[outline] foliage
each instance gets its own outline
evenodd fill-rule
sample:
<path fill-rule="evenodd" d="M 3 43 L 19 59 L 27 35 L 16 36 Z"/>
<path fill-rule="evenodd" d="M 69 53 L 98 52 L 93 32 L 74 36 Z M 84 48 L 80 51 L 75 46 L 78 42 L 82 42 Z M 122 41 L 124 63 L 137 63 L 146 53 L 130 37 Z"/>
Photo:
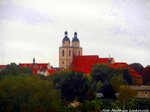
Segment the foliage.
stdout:
<path fill-rule="evenodd" d="M 124 86 L 120 86 L 119 90 L 119 94 L 118 98 L 119 102 L 123 105 L 124 104 L 125 106 L 126 103 L 134 98 L 135 98 L 135 97 L 137 93 L 136 91 L 127 86 L 123 85 Z"/>
<path fill-rule="evenodd" d="M 133 63 L 129 65 L 130 67 L 134 69 L 134 70 L 140 74 L 142 74 L 142 70 L 144 69 L 143 65 L 139 63 Z"/>
<path fill-rule="evenodd" d="M 87 78 L 81 73 L 77 73 L 72 71 L 66 70 L 55 74 L 52 78 L 53 81 L 56 87 L 56 88 L 61 90 L 62 98 L 68 101 L 75 101 L 73 100 L 78 99 L 80 101 L 81 101 L 85 100 L 87 96 L 86 97 L 88 89 Z"/>
<path fill-rule="evenodd" d="M 129 100 L 126 105 L 127 105 L 126 108 L 127 109 L 137 109 L 136 105 L 137 107 L 136 99 L 134 98 L 130 100 Z"/>
<path fill-rule="evenodd" d="M 101 88 L 100 87 L 99 93 L 102 93 L 104 97 L 102 98 L 109 99 L 114 99 L 115 97 L 115 91 L 110 83 L 106 82 L 105 82 Z"/>
<path fill-rule="evenodd" d="M 120 91 L 119 90 L 119 87 L 123 85 L 125 85 L 125 80 L 124 80 L 122 75 L 116 75 L 113 77 L 112 78 L 110 81 L 110 85 L 111 84 L 115 91 L 116 92 Z"/>
<path fill-rule="evenodd" d="M 132 74 L 130 74 L 128 69 L 123 69 L 123 78 L 126 82 L 128 85 L 133 85 L 134 83 L 134 81 L 131 75 Z"/>
<path fill-rule="evenodd" d="M 19 66 L 18 65 L 14 63 L 9 63 L 11 64 L 7 65 L 6 69 L 4 69 L 3 73 L 4 71 L 4 75 L 18 75 L 19 73 Z"/>
<path fill-rule="evenodd" d="M 142 110 L 146 109 L 150 110 L 150 99 L 137 99 L 136 102 L 136 109 L 144 109 Z"/>
<path fill-rule="evenodd" d="M 150 66 L 148 66 L 144 68 L 142 72 L 144 84 L 146 85 L 150 85 Z"/>
<path fill-rule="evenodd" d="M 99 81 L 96 83 L 95 92 L 98 92 L 103 85 L 104 84 L 100 81 Z"/>
<path fill-rule="evenodd" d="M 14 76 L 22 74 L 25 75 L 26 74 L 30 75 L 28 74 L 32 74 L 32 70 L 31 69 L 27 67 L 23 67 L 23 68 L 18 66 L 16 63 L 12 63 L 8 64 L 6 68 L 5 68 L 0 71 L 0 75 L 6 75 L 4 76 L 9 75 L 14 75 Z"/>
<path fill-rule="evenodd" d="M 110 74 L 110 69 L 108 65 L 102 64 L 97 64 L 95 65 L 94 65 L 91 71 L 91 76 L 92 74 L 93 80 L 97 81 L 96 82 L 100 81 L 103 82 L 107 80 L 108 76 L 109 74 L 110 76 L 109 72 Z"/>
<path fill-rule="evenodd" d="M 96 100 L 92 100 L 92 101 L 85 100 L 81 106 L 81 108 L 82 112 L 99 112 L 102 108 L 102 101 L 101 101 L 97 99 Z"/>
<path fill-rule="evenodd" d="M 25 111 L 32 112 L 34 111 L 39 112 L 51 111 L 56 112 L 54 111 L 59 111 L 60 107 L 60 102 L 61 102 L 60 98 L 60 94 L 59 91 L 54 88 L 52 83 L 48 81 L 44 81 L 38 78 L 39 77 L 25 76 L 8 76 L 10 77 L 6 77 L 0 81 L 0 111 L 2 112 L 5 110 L 15 112 Z"/>

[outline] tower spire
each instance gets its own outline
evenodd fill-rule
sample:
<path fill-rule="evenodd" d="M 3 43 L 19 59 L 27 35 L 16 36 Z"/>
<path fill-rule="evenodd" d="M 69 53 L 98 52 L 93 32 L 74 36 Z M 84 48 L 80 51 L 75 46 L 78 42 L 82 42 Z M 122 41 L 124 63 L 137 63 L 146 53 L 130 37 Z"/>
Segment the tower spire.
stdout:
<path fill-rule="evenodd" d="M 35 65 L 35 58 L 33 58 L 33 65 Z"/>
<path fill-rule="evenodd" d="M 110 65 L 111 62 L 110 53 L 109 56 L 108 62 Z"/>

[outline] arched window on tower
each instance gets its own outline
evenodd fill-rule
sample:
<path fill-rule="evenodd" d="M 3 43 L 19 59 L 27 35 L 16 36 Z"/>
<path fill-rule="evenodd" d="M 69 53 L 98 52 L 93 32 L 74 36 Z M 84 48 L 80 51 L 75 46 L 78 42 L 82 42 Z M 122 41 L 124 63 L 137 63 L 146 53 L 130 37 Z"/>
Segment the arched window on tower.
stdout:
<path fill-rule="evenodd" d="M 65 51 L 63 49 L 62 51 L 62 56 L 66 55 L 65 54 Z"/>
<path fill-rule="evenodd" d="M 71 56 L 71 50 L 69 50 L 69 56 Z"/>
<path fill-rule="evenodd" d="M 80 56 L 80 51 L 78 51 L 78 55 Z"/>

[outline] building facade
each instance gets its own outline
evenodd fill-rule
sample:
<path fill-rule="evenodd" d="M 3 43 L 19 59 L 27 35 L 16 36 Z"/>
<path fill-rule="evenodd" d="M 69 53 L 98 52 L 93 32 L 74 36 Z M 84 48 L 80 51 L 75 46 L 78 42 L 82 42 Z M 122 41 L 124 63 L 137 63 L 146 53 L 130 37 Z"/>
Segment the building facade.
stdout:
<path fill-rule="evenodd" d="M 74 36 L 71 42 L 70 41 L 69 36 L 68 38 L 68 33 L 69 32 L 65 31 L 63 40 L 62 41 L 62 45 L 63 46 L 59 47 L 59 67 L 62 68 L 69 68 L 72 62 L 74 56 L 81 56 L 82 54 L 82 47 L 80 47 L 80 42 L 77 36 L 77 32 L 74 33 Z"/>
<path fill-rule="evenodd" d="M 137 91 L 137 93 L 136 98 L 143 99 L 149 99 L 150 97 L 150 86 L 149 85 L 145 85 L 137 86 L 133 85 L 135 86 L 129 86 L 130 88 Z"/>

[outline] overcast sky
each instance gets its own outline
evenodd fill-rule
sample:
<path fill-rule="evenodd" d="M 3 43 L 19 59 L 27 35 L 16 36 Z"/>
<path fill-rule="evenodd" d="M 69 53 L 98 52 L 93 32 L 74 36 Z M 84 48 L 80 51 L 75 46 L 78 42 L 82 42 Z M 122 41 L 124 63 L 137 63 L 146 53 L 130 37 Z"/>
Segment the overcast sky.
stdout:
<path fill-rule="evenodd" d="M 54 66 L 58 66 L 59 54 L 59 46 L 61 46 L 64 35 L 64 31 L 67 30 L 69 36 L 71 40 L 74 32 L 77 31 L 81 46 L 83 47 L 83 55 L 99 55 L 99 57 L 108 57 L 109 55 L 114 58 L 116 62 L 120 62 L 120 61 L 129 63 L 139 62 L 145 66 L 150 64 L 150 10 L 150 0 L 0 0 L 0 64 L 9 64 L 10 62 L 23 63 L 31 63 L 34 56 L 36 58 L 36 62 L 50 62 L 50 64 Z"/>

